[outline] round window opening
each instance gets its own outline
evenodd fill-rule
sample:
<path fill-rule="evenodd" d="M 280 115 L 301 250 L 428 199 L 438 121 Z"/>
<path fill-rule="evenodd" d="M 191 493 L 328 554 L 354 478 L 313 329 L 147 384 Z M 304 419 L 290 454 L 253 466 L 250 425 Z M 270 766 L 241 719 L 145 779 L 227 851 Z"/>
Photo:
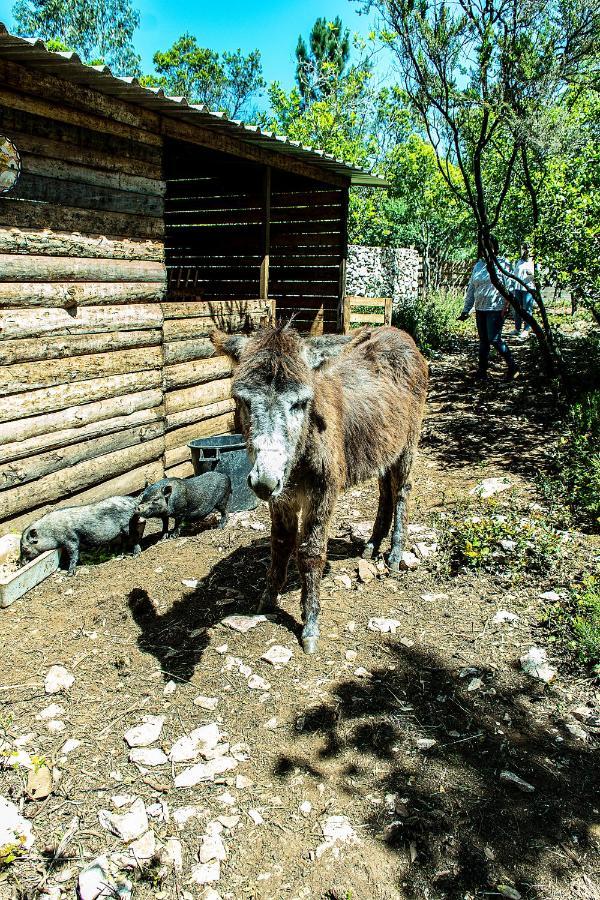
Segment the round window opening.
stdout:
<path fill-rule="evenodd" d="M 19 154 L 14 144 L 6 137 L 0 134 L 0 194 L 10 191 L 16 184 L 20 176 L 21 170 L 21 162 Z"/>

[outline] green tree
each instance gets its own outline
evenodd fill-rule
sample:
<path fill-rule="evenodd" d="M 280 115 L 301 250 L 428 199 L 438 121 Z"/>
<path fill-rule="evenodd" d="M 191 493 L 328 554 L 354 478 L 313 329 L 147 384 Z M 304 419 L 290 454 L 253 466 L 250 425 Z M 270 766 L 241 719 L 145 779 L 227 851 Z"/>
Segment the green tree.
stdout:
<path fill-rule="evenodd" d="M 27 36 L 36 36 L 50 42 L 50 49 L 74 50 L 89 64 L 107 63 L 116 75 L 140 75 L 140 58 L 134 50 L 133 36 L 140 23 L 139 11 L 133 7 L 131 0 L 48 0 L 16 0 L 13 11 L 18 33 Z"/>
<path fill-rule="evenodd" d="M 349 30 L 344 28 L 339 16 L 331 22 L 322 17 L 315 21 L 310 34 L 308 47 L 302 35 L 299 36 L 296 48 L 296 80 L 303 104 L 306 105 L 323 98 L 333 91 L 348 62 L 350 51 L 350 41 Z"/>
<path fill-rule="evenodd" d="M 240 51 L 219 53 L 209 48 L 200 47 L 195 36 L 185 33 L 167 51 L 159 51 L 154 54 L 153 60 L 158 76 L 144 76 L 142 84 L 161 87 L 169 94 L 186 97 L 191 103 L 203 103 L 211 108 L 226 112 L 230 117 L 251 113 L 250 102 L 266 85 L 263 78 L 260 52 L 256 49 L 246 56 Z"/>
<path fill-rule="evenodd" d="M 457 198 L 469 208 L 492 282 L 508 301 L 513 300 L 497 275 L 495 257 L 490 238 L 502 216 L 515 171 L 520 162 L 536 223 L 539 213 L 529 162 L 534 147 L 547 143 L 550 136 L 548 112 L 559 102 L 571 83 L 590 78 L 600 47 L 600 0 L 460 0 L 455 6 L 430 0 L 375 0 L 369 4 L 381 12 L 386 28 L 384 36 L 395 53 L 407 95 L 435 151 L 441 173 Z M 536 297 L 544 328 L 528 317 L 540 341 L 548 370 L 555 372 L 558 358 L 539 290 Z M 496 180 L 486 179 L 484 173 L 492 157 L 496 171 Z M 460 173 L 460 184 L 453 183 L 450 165 Z"/>

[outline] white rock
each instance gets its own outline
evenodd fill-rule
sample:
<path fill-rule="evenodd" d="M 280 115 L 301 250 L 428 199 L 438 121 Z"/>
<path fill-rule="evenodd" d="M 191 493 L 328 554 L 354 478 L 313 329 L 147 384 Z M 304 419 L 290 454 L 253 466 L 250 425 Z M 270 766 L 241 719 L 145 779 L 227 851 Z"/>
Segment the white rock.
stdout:
<path fill-rule="evenodd" d="M 147 832 L 129 844 L 126 853 L 115 854 L 114 861 L 122 868 L 129 868 L 134 869 L 154 858 L 156 854 L 156 840 L 154 832 L 149 829 Z"/>
<path fill-rule="evenodd" d="M 229 830 L 233 829 L 239 822 L 241 817 L 238 815 L 232 815 L 228 816 L 222 815 L 218 817 L 218 822 L 225 828 Z"/>
<path fill-rule="evenodd" d="M 500 610 L 495 613 L 492 619 L 492 624 L 505 624 L 503 623 L 515 624 L 519 619 L 518 615 L 509 611 L 504 610 Z"/>
<path fill-rule="evenodd" d="M 228 790 L 222 794 L 217 796 L 217 801 L 221 804 L 227 806 L 236 806 L 236 799 Z"/>
<path fill-rule="evenodd" d="M 34 837 L 31 822 L 20 815 L 18 808 L 15 804 L 5 798 L 0 796 L 0 848 L 7 845 L 10 847 L 15 846 L 22 852 L 29 850 L 34 842 Z"/>
<path fill-rule="evenodd" d="M 200 885 L 218 882 L 220 878 L 220 864 L 219 860 L 215 860 L 208 863 L 200 863 L 193 866 L 191 872 L 191 878 L 194 883 Z"/>
<path fill-rule="evenodd" d="M 59 665 L 52 665 L 48 671 L 44 680 L 44 686 L 46 694 L 54 694 L 69 690 L 74 683 L 75 679 L 73 675 L 63 666 Z"/>
<path fill-rule="evenodd" d="M 250 616 L 236 615 L 228 616 L 222 620 L 222 624 L 233 630 L 244 634 L 267 620 L 265 615 L 260 614 Z"/>
<path fill-rule="evenodd" d="M 166 717 L 160 716 L 144 715 L 141 724 L 133 727 L 125 733 L 124 738 L 129 747 L 146 747 L 158 740 Z"/>
<path fill-rule="evenodd" d="M 322 831 L 325 838 L 325 841 L 317 847 L 316 852 L 317 859 L 321 857 L 325 851 L 332 848 L 337 844 L 360 844 L 361 842 L 353 828 L 347 816 L 331 816 L 321 823 Z"/>
<path fill-rule="evenodd" d="M 130 762 L 144 766 L 160 766 L 168 763 L 168 758 L 164 752 L 159 748 L 138 747 L 130 750 L 129 757 Z"/>
<path fill-rule="evenodd" d="M 181 762 L 193 760 L 200 754 L 204 754 L 216 747 L 220 739 L 220 734 L 219 729 L 216 723 L 212 723 L 194 730 L 189 734 L 178 739 L 172 747 L 169 755 L 169 759 L 174 762 Z"/>
<path fill-rule="evenodd" d="M 412 570 L 417 568 L 419 564 L 419 558 L 415 554 L 410 551 L 402 551 L 399 563 L 401 569 L 408 570 Z"/>
<path fill-rule="evenodd" d="M 216 708 L 219 702 L 219 698 L 213 697 L 208 697 L 200 695 L 194 699 L 193 704 L 205 710 L 212 711 Z"/>
<path fill-rule="evenodd" d="M 47 722 L 46 726 L 47 730 L 51 733 L 59 733 L 65 730 L 67 724 L 63 721 L 54 719 Z"/>
<path fill-rule="evenodd" d="M 36 732 L 31 732 L 26 734 L 25 734 L 14 740 L 13 745 L 16 747 L 20 747 L 28 745 L 26 744 L 31 744 L 36 737 Z"/>
<path fill-rule="evenodd" d="M 231 746 L 231 756 L 235 759 L 239 761 L 247 761 L 250 757 L 250 749 L 249 745 L 243 742 L 239 742 Z"/>
<path fill-rule="evenodd" d="M 226 653 L 227 653 L 228 647 L 228 643 L 227 645 L 226 643 L 214 648 L 216 653 L 222 655 Z"/>
<path fill-rule="evenodd" d="M 375 564 L 368 560 L 360 559 L 358 563 L 358 576 L 360 581 L 366 584 L 374 580 L 378 574 Z"/>
<path fill-rule="evenodd" d="M 416 739 L 416 745 L 417 749 L 425 751 L 430 749 L 434 747 L 437 743 L 436 739 L 426 738 Z"/>
<path fill-rule="evenodd" d="M 273 717 L 266 722 L 263 727 L 268 730 L 276 730 L 278 726 L 278 722 L 277 718 Z"/>
<path fill-rule="evenodd" d="M 482 679 L 477 677 L 471 679 L 467 687 L 467 692 L 471 692 L 479 690 L 482 688 L 484 683 Z"/>
<path fill-rule="evenodd" d="M 365 678 L 370 677 L 371 673 L 365 668 L 359 665 L 354 671 L 354 676 L 361 678 Z"/>
<path fill-rule="evenodd" d="M 183 867 L 183 857 L 181 841 L 175 838 L 168 838 L 159 851 L 159 859 L 162 864 L 178 872 L 182 871 Z"/>
<path fill-rule="evenodd" d="M 0 761 L 0 765 L 4 768 L 13 768 L 19 766 L 29 770 L 34 769 L 34 765 L 28 752 L 21 749 L 11 749 L 8 745 L 1 750 Z"/>
<path fill-rule="evenodd" d="M 100 823 L 104 828 L 110 831 L 126 843 L 133 841 L 140 837 L 148 831 L 148 820 L 143 800 L 139 797 L 132 805 L 129 811 L 121 815 L 111 813 L 105 810 L 101 810 L 98 815 Z"/>
<path fill-rule="evenodd" d="M 585 741 L 589 740 L 589 734 L 582 726 L 577 723 L 566 723 L 565 728 L 572 736 L 580 740 Z"/>
<path fill-rule="evenodd" d="M 271 687 L 270 683 L 265 680 L 260 676 L 253 674 L 248 680 L 247 684 L 249 689 L 254 690 L 269 691 Z"/>
<path fill-rule="evenodd" d="M 368 623 L 368 629 L 372 631 L 395 634 L 397 629 L 403 624 L 399 620 L 384 618 L 371 618 Z"/>
<path fill-rule="evenodd" d="M 264 824 L 264 819 L 258 810 L 252 808 L 248 810 L 248 815 L 255 825 L 260 825 Z"/>
<path fill-rule="evenodd" d="M 300 813 L 305 817 L 309 816 L 312 810 L 312 804 L 307 800 L 301 803 L 299 807 Z"/>
<path fill-rule="evenodd" d="M 532 793 L 535 791 L 535 787 L 525 781 L 515 774 L 507 770 L 505 770 L 500 772 L 500 781 L 511 784 L 520 790 L 526 793 Z"/>
<path fill-rule="evenodd" d="M 293 655 L 292 650 L 280 645 L 273 645 L 262 655 L 261 659 L 266 661 L 275 666 L 284 666 L 289 662 Z"/>
<path fill-rule="evenodd" d="M 449 599 L 449 595 L 446 593 L 427 593 L 419 596 L 426 602 L 436 602 L 445 600 Z"/>
<path fill-rule="evenodd" d="M 111 801 L 116 808 L 121 808 L 128 805 L 130 806 L 136 798 L 134 795 L 128 794 L 122 794 L 120 795 L 115 795 L 111 796 Z"/>
<path fill-rule="evenodd" d="M 197 588 L 200 582 L 198 580 L 194 579 L 182 579 L 181 584 L 189 588 L 193 589 Z"/>
<path fill-rule="evenodd" d="M 78 895 L 81 900 L 97 900 L 97 898 L 120 898 L 120 900 L 130 900 L 132 893 L 132 884 L 121 876 L 113 876 L 111 866 L 106 856 L 101 856 L 91 863 L 78 875 Z"/>
<path fill-rule="evenodd" d="M 196 806 L 184 806 L 186 807 L 181 807 L 173 811 L 173 819 L 178 828 L 183 828 L 190 819 L 199 817 L 201 813 L 200 807 Z"/>
<path fill-rule="evenodd" d="M 512 552 L 517 546 L 517 542 L 513 540 L 507 539 L 501 539 L 499 542 L 500 547 L 507 552 Z"/>
<path fill-rule="evenodd" d="M 356 650 L 352 649 L 348 649 L 345 653 L 345 659 L 349 662 L 354 662 L 357 658 L 358 654 Z"/>
<path fill-rule="evenodd" d="M 235 759 L 226 756 L 222 756 L 209 761 L 203 764 L 201 763 L 183 770 L 180 774 L 175 777 L 174 782 L 175 787 L 191 787 L 203 781 L 213 780 L 215 776 L 231 770 L 237 767 L 238 763 Z"/>
<path fill-rule="evenodd" d="M 199 852 L 199 859 L 201 863 L 207 863 L 213 860 L 217 860 L 222 861 L 226 859 L 226 850 L 222 840 L 218 833 L 211 833 L 203 836 Z"/>
<path fill-rule="evenodd" d="M 66 756 L 75 750 L 81 745 L 81 741 L 72 738 L 67 740 L 60 750 L 60 754 Z"/>
<path fill-rule="evenodd" d="M 250 788 L 253 784 L 253 781 L 247 777 L 243 775 L 236 775 L 235 786 L 237 790 L 242 790 Z"/>
<path fill-rule="evenodd" d="M 549 591 L 544 593 L 540 594 L 540 599 L 545 600 L 551 602 L 560 602 L 561 598 L 560 594 L 554 591 Z"/>
<path fill-rule="evenodd" d="M 48 706 L 36 715 L 36 720 L 44 721 L 58 719 L 64 714 L 65 708 L 59 704 L 53 703 Z"/>
<path fill-rule="evenodd" d="M 498 493 L 506 490 L 511 487 L 511 482 L 505 478 L 494 478 L 485 479 L 468 492 L 472 495 L 478 496 L 482 499 L 487 499 Z"/>
<path fill-rule="evenodd" d="M 546 652 L 544 649 L 532 646 L 527 652 L 520 657 L 521 666 L 524 672 L 532 677 L 545 683 L 549 683 L 554 678 L 556 673 L 548 664 Z"/>
<path fill-rule="evenodd" d="M 423 541 L 414 543 L 414 551 L 416 555 L 422 559 L 426 559 L 437 551 L 437 544 L 428 544 Z"/>
<path fill-rule="evenodd" d="M 200 900 L 222 900 L 221 895 L 219 894 L 211 888 L 207 888 L 201 895 Z M 228 895 L 229 899 L 233 895 Z"/>
<path fill-rule="evenodd" d="M 163 692 L 163 696 L 170 696 L 174 694 L 177 686 L 174 680 L 169 680 L 165 685 Z"/>
<path fill-rule="evenodd" d="M 345 589 L 350 590 L 352 587 L 352 581 L 350 577 L 346 574 L 341 574 L 343 575 L 336 576 L 334 580 L 339 582 Z"/>

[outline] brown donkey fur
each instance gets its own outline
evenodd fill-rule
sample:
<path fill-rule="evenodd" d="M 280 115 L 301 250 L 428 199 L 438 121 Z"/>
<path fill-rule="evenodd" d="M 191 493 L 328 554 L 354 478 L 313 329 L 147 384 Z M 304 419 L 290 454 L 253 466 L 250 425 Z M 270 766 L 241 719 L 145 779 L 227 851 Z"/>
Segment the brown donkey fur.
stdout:
<path fill-rule="evenodd" d="M 340 491 L 376 475 L 379 479 L 379 506 L 371 537 L 365 548 L 365 556 L 376 554 L 394 521 L 388 564 L 392 570 L 398 570 L 406 527 L 410 476 L 420 434 L 428 381 L 428 366 L 409 335 L 392 327 L 362 330 L 352 338 L 303 338 L 289 326 L 264 328 L 250 337 L 229 336 L 217 331 L 213 336 L 213 344 L 237 363 L 232 389 L 251 458 L 255 462 L 248 481 L 259 497 L 269 500 L 272 523 L 272 558 L 263 604 L 275 605 L 285 582 L 289 559 L 295 550 L 302 583 L 303 628 L 302 639 L 305 651 L 313 653 L 317 645 L 320 582 L 326 558 L 329 523 Z"/>

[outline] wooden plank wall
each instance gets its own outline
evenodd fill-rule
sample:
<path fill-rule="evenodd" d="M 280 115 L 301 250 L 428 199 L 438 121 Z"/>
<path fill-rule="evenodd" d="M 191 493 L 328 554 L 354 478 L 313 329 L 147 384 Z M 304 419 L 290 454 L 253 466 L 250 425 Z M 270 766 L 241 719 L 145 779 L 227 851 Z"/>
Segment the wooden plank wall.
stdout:
<path fill-rule="evenodd" d="M 23 174 L 16 188 L 0 198 L 0 532 L 20 528 L 52 505 L 92 501 L 113 493 L 129 493 L 162 476 L 165 442 L 163 391 L 162 301 L 165 287 L 162 158 L 162 142 L 156 116 L 75 86 L 0 60 L 0 132 L 12 138 L 22 156 Z"/>
<path fill-rule="evenodd" d="M 271 184 L 271 216 L 269 270 L 269 295 L 275 299 L 278 318 L 287 318 L 295 313 L 294 326 L 313 333 L 334 332 L 340 327 L 340 301 L 346 245 L 345 203 L 347 198 L 347 189 L 339 188 L 281 171 L 273 170 Z"/>

